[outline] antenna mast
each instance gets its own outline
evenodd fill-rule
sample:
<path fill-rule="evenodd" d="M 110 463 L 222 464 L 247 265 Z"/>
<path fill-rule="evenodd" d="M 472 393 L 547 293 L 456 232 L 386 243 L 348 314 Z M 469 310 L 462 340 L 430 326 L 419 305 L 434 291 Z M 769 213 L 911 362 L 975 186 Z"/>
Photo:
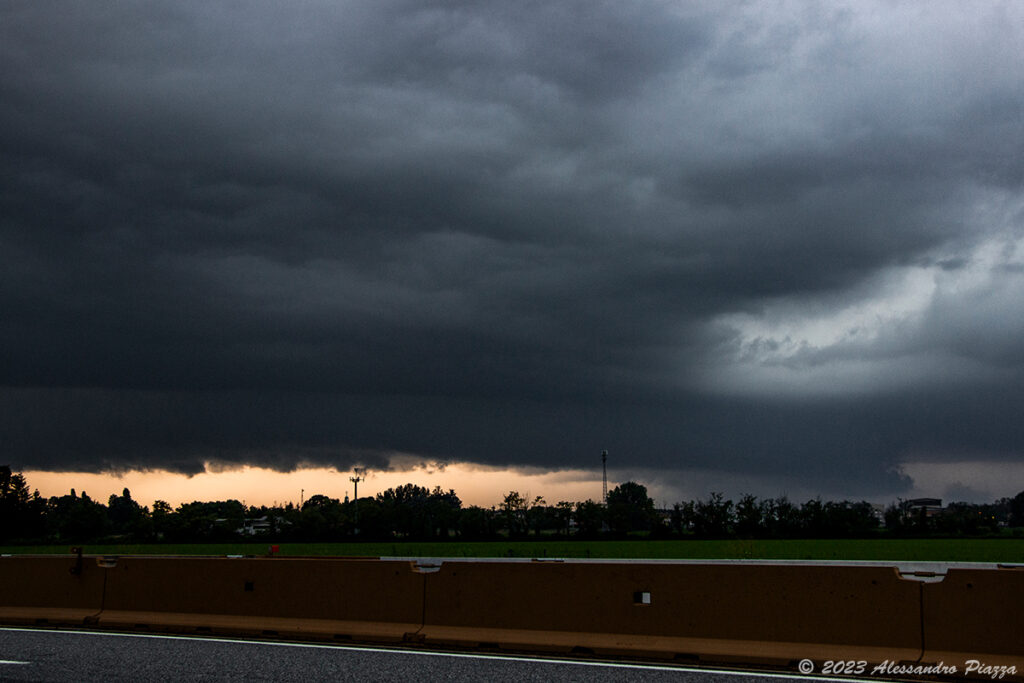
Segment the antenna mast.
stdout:
<path fill-rule="evenodd" d="M 360 476 L 358 468 L 355 472 L 356 472 L 356 476 L 350 477 L 350 481 L 354 483 L 354 493 L 353 500 L 356 500 L 358 497 L 358 483 L 364 480 L 364 477 Z"/>
<path fill-rule="evenodd" d="M 603 481 L 603 493 L 602 500 L 605 505 L 607 502 L 608 491 L 607 476 L 607 465 L 606 467 L 608 453 L 607 450 L 603 450 L 602 453 Z"/>
<path fill-rule="evenodd" d="M 365 479 L 365 468 L 354 468 L 355 476 L 349 478 L 354 485 L 353 503 L 354 507 L 354 530 L 357 535 L 359 531 L 358 525 L 359 523 L 358 488 L 358 483 Z"/>

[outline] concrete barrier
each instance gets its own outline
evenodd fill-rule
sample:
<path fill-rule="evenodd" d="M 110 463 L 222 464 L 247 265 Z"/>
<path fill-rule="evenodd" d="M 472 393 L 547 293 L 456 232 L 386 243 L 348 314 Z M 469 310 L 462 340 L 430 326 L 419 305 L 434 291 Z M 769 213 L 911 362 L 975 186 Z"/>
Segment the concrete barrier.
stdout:
<path fill-rule="evenodd" d="M 872 667 L 879 663 L 957 666 L 959 678 L 972 661 L 978 662 L 973 675 L 990 679 L 1003 668 L 1002 680 L 1024 680 L 1024 569 L 950 569 L 944 578 L 930 576 L 927 583 L 903 579 L 895 568 L 875 566 L 560 562 L 446 562 L 439 567 L 419 568 L 411 561 L 320 558 L 186 558 L 0 557 L 0 623 L 66 625 L 119 629 L 263 636 L 347 642 L 392 642 L 507 650 L 779 666 L 792 670 L 798 660 L 811 659 L 819 673 L 825 660 L 864 660 Z"/>
<path fill-rule="evenodd" d="M 922 597 L 924 649 L 922 664 L 942 663 L 957 666 L 961 671 L 973 667 L 972 675 L 987 678 L 1024 680 L 1024 568 L 984 570 L 952 568 L 941 582 L 924 584 Z M 1015 673 L 999 676 L 999 669 L 982 670 L 986 667 L 1014 667 Z"/>
<path fill-rule="evenodd" d="M 391 642 L 409 640 L 422 624 L 423 575 L 415 571 L 413 563 L 364 560 L 257 558 L 224 559 L 124 557 L 110 568 L 100 627 L 259 635 L 369 642 Z"/>
<path fill-rule="evenodd" d="M 447 563 L 428 578 L 422 635 L 426 643 L 482 647 L 656 657 L 683 660 L 755 663 L 790 666 L 805 658 L 815 660 L 917 661 L 921 652 L 920 583 L 901 579 L 895 569 L 882 567 L 543 563 Z"/>
<path fill-rule="evenodd" d="M 8 624 L 21 624 L 82 625 L 92 620 L 101 611 L 105 577 L 104 570 L 96 565 L 94 559 L 71 556 L 50 557 L 0 557 L 0 622 Z"/>

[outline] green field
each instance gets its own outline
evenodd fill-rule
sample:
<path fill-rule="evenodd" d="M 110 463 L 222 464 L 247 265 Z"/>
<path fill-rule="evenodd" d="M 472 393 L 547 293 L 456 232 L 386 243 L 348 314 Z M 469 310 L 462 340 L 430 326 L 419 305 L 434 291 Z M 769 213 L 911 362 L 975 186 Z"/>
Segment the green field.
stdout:
<path fill-rule="evenodd" d="M 610 558 L 685 559 L 797 559 L 1024 563 L 1024 538 L 990 538 L 986 539 L 881 539 L 859 540 L 697 540 L 562 541 L 395 543 L 280 543 L 279 556 L 510 557 L 517 558 Z M 127 555 L 132 554 L 163 555 L 266 555 L 269 548 L 267 543 L 220 544 L 89 545 L 84 548 L 87 554 Z M 63 546 L 36 546 L 0 547 L 0 554 L 68 553 L 69 547 Z"/>

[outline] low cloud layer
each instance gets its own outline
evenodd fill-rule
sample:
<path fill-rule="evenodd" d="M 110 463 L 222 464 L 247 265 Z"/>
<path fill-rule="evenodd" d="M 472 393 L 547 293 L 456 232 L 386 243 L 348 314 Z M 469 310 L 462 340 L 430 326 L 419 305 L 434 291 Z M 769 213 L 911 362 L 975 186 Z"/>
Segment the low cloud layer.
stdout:
<path fill-rule="evenodd" d="M 12 466 L 37 469 L 202 471 L 208 462 L 290 469 L 307 465 L 388 467 L 395 452 L 433 460 L 558 470 L 589 466 L 602 448 L 645 472 L 719 471 L 725 479 L 787 477 L 797 488 L 878 496 L 910 491 L 905 462 L 1020 462 L 1024 445 L 1024 127 L 1024 82 L 1020 75 L 1024 7 L 1010 3 L 690 6 L 661 3 L 395 3 L 251 3 L 241 7 L 169 2 L 52 6 L 11 2 L 0 9 L 0 436 Z"/>

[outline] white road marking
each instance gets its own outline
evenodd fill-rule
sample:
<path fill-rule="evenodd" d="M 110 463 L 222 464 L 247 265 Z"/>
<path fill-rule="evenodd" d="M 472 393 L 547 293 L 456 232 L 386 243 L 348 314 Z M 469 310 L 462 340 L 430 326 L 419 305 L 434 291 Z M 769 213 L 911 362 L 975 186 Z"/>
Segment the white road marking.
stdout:
<path fill-rule="evenodd" d="M 10 660 L 0 660 L 0 665 L 26 665 L 30 664 L 30 662 Z"/>
<path fill-rule="evenodd" d="M 635 663 L 610 662 L 523 656 L 514 656 L 378 647 L 365 647 L 345 645 L 248 640 L 212 637 L 114 632 L 103 632 L 0 627 L 0 631 L 25 632 L 45 632 L 72 635 L 100 636 L 228 643 L 233 644 L 360 652 L 473 659 L 500 661 L 571 665 L 575 666 L 658 671 L 680 672 L 742 677 L 828 682 L 854 683 L 858 681 L 868 681 L 873 679 L 849 677 L 832 677 L 817 675 L 804 675 L 797 672 L 791 673 L 751 671 Z M 29 662 L 11 662 L 25 664 Z"/>

